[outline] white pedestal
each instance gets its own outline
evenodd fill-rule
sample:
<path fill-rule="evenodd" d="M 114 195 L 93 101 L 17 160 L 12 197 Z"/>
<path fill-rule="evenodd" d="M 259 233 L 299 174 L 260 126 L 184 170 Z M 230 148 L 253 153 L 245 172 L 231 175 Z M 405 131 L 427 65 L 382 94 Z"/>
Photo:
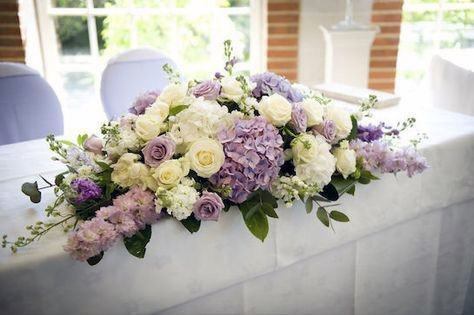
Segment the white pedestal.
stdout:
<path fill-rule="evenodd" d="M 368 84 L 370 53 L 371 46 L 378 29 L 375 28 L 363 29 L 334 30 L 319 26 L 324 35 L 326 47 L 325 52 L 325 83 L 340 83 L 358 87 L 367 88 Z"/>

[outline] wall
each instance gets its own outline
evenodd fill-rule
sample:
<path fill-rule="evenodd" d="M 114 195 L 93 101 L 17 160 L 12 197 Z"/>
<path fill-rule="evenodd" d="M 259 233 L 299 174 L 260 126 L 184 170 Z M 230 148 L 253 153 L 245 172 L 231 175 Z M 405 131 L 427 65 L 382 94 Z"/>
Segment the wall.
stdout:
<path fill-rule="evenodd" d="M 18 62 L 25 63 L 25 52 L 23 45 L 18 14 L 18 2 L 15 0 L 0 0 L 0 61 Z"/>

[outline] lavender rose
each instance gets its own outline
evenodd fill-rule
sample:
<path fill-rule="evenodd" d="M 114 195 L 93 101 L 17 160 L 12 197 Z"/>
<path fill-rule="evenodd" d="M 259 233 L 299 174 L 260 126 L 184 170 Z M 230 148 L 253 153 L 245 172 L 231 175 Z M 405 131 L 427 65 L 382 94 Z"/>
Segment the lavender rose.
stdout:
<path fill-rule="evenodd" d="M 193 207 L 193 211 L 194 215 L 197 220 L 208 221 L 212 220 L 217 221 L 221 210 L 224 208 L 223 202 L 219 195 L 215 193 L 204 191 L 199 199 L 195 203 Z"/>
<path fill-rule="evenodd" d="M 140 115 L 145 113 L 146 108 L 150 107 L 156 100 L 159 95 L 159 91 L 148 91 L 137 97 L 137 98 L 129 109 L 129 112 L 136 115 Z"/>
<path fill-rule="evenodd" d="M 336 132 L 336 127 L 335 123 L 331 120 L 324 120 L 321 124 L 317 125 L 312 128 L 312 131 L 314 135 L 321 135 L 330 143 L 335 140 Z"/>
<path fill-rule="evenodd" d="M 301 105 L 297 104 L 293 104 L 292 109 L 290 124 L 297 132 L 302 133 L 306 131 L 307 127 L 307 117 L 306 113 Z"/>
<path fill-rule="evenodd" d="M 169 137 L 165 135 L 161 135 L 149 141 L 142 150 L 144 157 L 145 164 L 152 167 L 158 167 L 162 163 L 172 158 L 174 154 L 176 149 L 176 145 L 174 141 Z"/>
<path fill-rule="evenodd" d="M 193 90 L 193 93 L 195 97 L 202 97 L 206 100 L 213 100 L 217 99 L 221 89 L 221 85 L 217 82 L 211 80 L 207 80 L 200 83 L 195 86 Z"/>
<path fill-rule="evenodd" d="M 83 144 L 84 149 L 87 151 L 92 152 L 98 154 L 102 154 L 103 144 L 102 139 L 94 135 L 93 135 L 87 139 Z"/>

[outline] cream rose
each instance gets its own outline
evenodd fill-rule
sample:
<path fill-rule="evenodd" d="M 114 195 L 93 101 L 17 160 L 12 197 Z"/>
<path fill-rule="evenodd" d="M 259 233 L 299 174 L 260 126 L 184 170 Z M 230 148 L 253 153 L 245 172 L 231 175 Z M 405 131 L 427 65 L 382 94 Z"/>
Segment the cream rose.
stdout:
<path fill-rule="evenodd" d="M 152 115 L 158 117 L 161 122 L 165 121 L 169 113 L 169 105 L 166 103 L 158 99 L 156 102 L 146 109 L 145 112 L 146 115 Z"/>
<path fill-rule="evenodd" d="M 184 177 L 189 173 L 189 168 L 185 167 L 187 166 L 179 160 L 169 160 L 162 163 L 153 171 L 152 177 L 156 180 L 158 185 L 166 188 L 170 188 L 176 186 L 181 180 Z"/>
<path fill-rule="evenodd" d="M 177 105 L 182 105 L 186 96 L 187 90 L 187 86 L 182 84 L 178 84 L 174 83 L 167 86 L 164 89 L 159 96 L 159 100 L 166 103 L 167 104 L 171 107 L 173 107 Z"/>
<path fill-rule="evenodd" d="M 190 164 L 190 168 L 196 172 L 200 177 L 208 178 L 219 171 L 224 162 L 225 157 L 222 145 L 215 140 L 206 138 L 202 138 L 192 143 L 187 153 L 186 152 L 186 157 Z"/>
<path fill-rule="evenodd" d="M 274 94 L 270 96 L 264 96 L 260 102 L 258 108 L 259 113 L 265 118 L 272 124 L 278 127 L 283 126 L 290 121 L 291 117 L 292 107 L 288 100 L 282 96 L 278 94 Z"/>
<path fill-rule="evenodd" d="M 328 106 L 326 114 L 326 119 L 331 120 L 335 123 L 336 129 L 336 134 L 335 141 L 340 140 L 346 138 L 350 134 L 352 127 L 352 123 L 351 118 L 349 112 L 339 108 L 332 106 Z"/>
<path fill-rule="evenodd" d="M 242 84 L 233 77 L 225 77 L 220 80 L 221 87 L 221 96 L 234 101 L 236 102 L 240 100 L 244 93 L 244 92 L 241 86 L 241 85 Z"/>
<path fill-rule="evenodd" d="M 310 127 L 320 124 L 323 121 L 324 109 L 323 105 L 319 104 L 316 100 L 310 99 L 305 99 L 300 104 L 307 116 L 307 126 Z"/>
<path fill-rule="evenodd" d="M 138 154 L 128 153 L 124 153 L 116 163 L 112 165 L 113 170 L 111 176 L 112 181 L 117 184 L 123 187 L 130 187 L 136 185 L 140 186 L 144 189 L 147 188 L 154 189 L 156 185 L 153 179 L 150 174 L 150 169 L 144 164 L 137 161 L 141 158 Z"/>
<path fill-rule="evenodd" d="M 298 165 L 302 163 L 306 163 L 310 162 L 314 160 L 319 151 L 319 145 L 316 137 L 310 134 L 304 134 L 292 140 L 291 146 L 294 165 Z"/>
<path fill-rule="evenodd" d="M 340 147 L 336 148 L 333 153 L 336 159 L 336 168 L 338 172 L 342 174 L 344 178 L 347 178 L 348 176 L 356 171 L 356 154 L 354 150 L 348 148 L 348 142 L 343 140 Z"/>
<path fill-rule="evenodd" d="M 146 114 L 138 116 L 135 122 L 135 132 L 142 140 L 148 141 L 154 138 L 159 135 L 162 122 L 160 118 L 155 115 Z"/>

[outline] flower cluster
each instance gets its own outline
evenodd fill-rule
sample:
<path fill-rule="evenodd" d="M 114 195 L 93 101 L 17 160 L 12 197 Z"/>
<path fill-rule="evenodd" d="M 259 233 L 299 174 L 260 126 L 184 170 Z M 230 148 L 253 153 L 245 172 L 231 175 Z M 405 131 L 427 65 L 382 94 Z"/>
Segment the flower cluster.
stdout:
<path fill-rule="evenodd" d="M 230 41 L 225 41 L 225 70 L 209 80 L 182 82 L 179 75 L 167 64 L 163 69 L 170 79 L 168 86 L 141 95 L 134 101 L 128 113 L 103 125 L 100 136 L 79 135 L 76 143 L 47 137 L 50 148 L 68 168 L 52 181 L 45 180 L 50 187 L 54 187 L 57 200 L 46 208 L 46 215 L 58 220 L 29 227 L 30 237 L 20 237 L 12 243 L 4 236 L 2 246 L 10 244 L 12 250 L 28 245 L 57 225 L 70 232 L 65 249 L 75 259 L 95 264 L 114 243 L 121 240 L 132 255 L 142 258 L 152 233 L 151 226 L 164 216 L 180 221 L 186 229 L 193 233 L 209 221 L 217 221 L 227 211 L 238 208 L 250 232 L 263 242 L 268 232 L 268 218 L 277 218 L 278 200 L 289 206 L 301 198 L 310 214 L 314 202 L 318 204 L 317 217 L 325 226 L 330 226 L 331 220 L 349 221 L 343 213 L 330 210 L 330 203 L 346 192 L 353 194 L 357 183 L 367 184 L 378 178 L 370 172 L 393 173 L 406 171 L 409 177 L 426 169 L 428 163 L 412 146 L 399 149 L 391 142 L 404 130 L 413 126 L 414 118 L 389 129 L 384 124 L 364 125 L 362 120 L 376 101 L 372 96 L 354 115 L 305 87 L 292 84 L 285 78 L 270 72 L 249 76 L 235 73 L 234 66 L 238 59 L 233 56 Z M 37 182 L 24 184 L 21 189 L 34 202 L 40 202 L 41 196 Z"/>

